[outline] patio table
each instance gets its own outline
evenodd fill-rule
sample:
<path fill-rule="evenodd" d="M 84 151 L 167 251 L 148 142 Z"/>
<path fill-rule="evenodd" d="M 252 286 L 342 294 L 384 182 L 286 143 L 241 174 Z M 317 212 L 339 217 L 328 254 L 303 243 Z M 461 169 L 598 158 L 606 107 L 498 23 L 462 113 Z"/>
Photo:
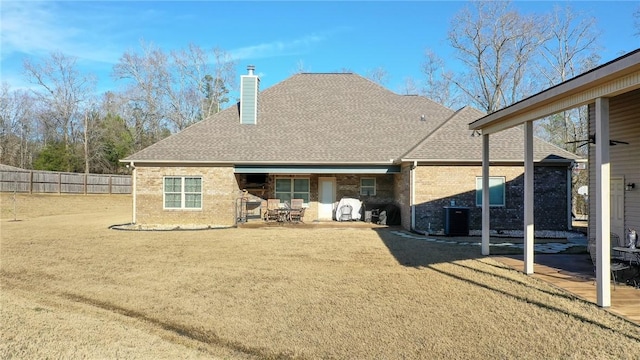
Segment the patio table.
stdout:
<path fill-rule="evenodd" d="M 635 270 L 634 276 L 630 280 L 629 278 L 628 284 L 640 289 L 640 248 L 618 247 L 614 247 L 611 249 L 625 254 L 630 254 L 631 256 L 629 263 Z"/>
<path fill-rule="evenodd" d="M 626 254 L 630 254 L 631 256 L 630 263 L 632 266 L 635 261 L 635 265 L 640 265 L 640 250 L 639 248 L 619 247 L 613 247 L 612 249 Z"/>

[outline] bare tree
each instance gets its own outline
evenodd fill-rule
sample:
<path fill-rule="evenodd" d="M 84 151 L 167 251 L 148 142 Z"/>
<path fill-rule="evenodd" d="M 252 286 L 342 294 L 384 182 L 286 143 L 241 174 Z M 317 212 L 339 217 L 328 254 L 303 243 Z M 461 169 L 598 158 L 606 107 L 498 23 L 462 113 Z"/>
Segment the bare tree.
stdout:
<path fill-rule="evenodd" d="M 406 95 L 418 95 L 419 93 L 419 86 L 416 80 L 412 77 L 405 77 L 403 85 L 401 89 L 400 88 L 400 93 Z"/>
<path fill-rule="evenodd" d="M 537 20 L 531 17 L 526 17 L 511 9 L 509 2 L 473 2 L 473 8 L 466 7 L 454 16 L 448 36 L 450 44 L 456 51 L 458 58 L 469 70 L 452 79 L 455 85 L 473 102 L 489 113 L 513 103 L 529 93 L 526 75 L 531 59 L 542 40 Z"/>
<path fill-rule="evenodd" d="M 540 55 L 541 63 L 538 70 L 547 80 L 546 86 L 553 86 L 589 69 L 599 60 L 597 42 L 600 33 L 596 30 L 596 18 L 588 17 L 584 14 L 574 12 L 569 6 L 563 7 L 555 6 L 553 11 L 547 18 L 544 29 L 544 43 L 542 43 Z"/>
<path fill-rule="evenodd" d="M 23 168 L 30 168 L 33 155 L 31 152 L 31 147 L 33 131 L 35 127 L 32 121 L 33 99 L 28 92 L 21 90 L 11 90 L 9 83 L 3 83 L 0 89 L 0 163 Z"/>
<path fill-rule="evenodd" d="M 100 160 L 102 159 L 104 150 L 104 143 L 102 140 L 102 132 L 104 130 L 101 124 L 104 115 L 100 111 L 95 98 L 90 104 L 85 107 L 83 115 L 82 131 L 79 132 L 79 141 L 82 145 L 82 150 L 84 162 L 84 173 L 97 172 L 104 172 L 104 170 L 100 165 Z"/>
<path fill-rule="evenodd" d="M 204 78 L 209 74 L 208 63 L 208 58 L 206 52 L 199 47 L 193 44 L 189 44 L 187 48 L 171 52 L 171 59 L 175 67 L 175 71 L 169 70 L 167 77 L 171 81 L 163 86 L 168 97 L 168 109 L 167 117 L 173 124 L 178 131 L 182 130 L 196 121 L 200 119 L 201 106 L 204 104 L 201 101 L 201 95 L 204 91 Z"/>
<path fill-rule="evenodd" d="M 425 78 L 425 82 L 423 90 L 424 95 L 434 101 L 445 106 L 450 107 L 456 106 L 458 102 L 453 83 L 453 73 L 445 69 L 445 61 L 430 49 L 425 49 L 425 58 L 422 64 L 422 72 Z"/>
<path fill-rule="evenodd" d="M 387 71 L 382 67 L 377 67 L 368 71 L 366 77 L 370 80 L 378 84 L 383 86 L 387 83 L 389 79 L 389 75 Z"/>
<path fill-rule="evenodd" d="M 173 51 L 168 55 L 161 49 L 149 44 L 141 43 L 141 54 L 129 51 L 124 54 L 114 68 L 114 76 L 119 79 L 129 79 L 127 93 L 131 98 L 130 106 L 136 111 L 130 111 L 136 124 L 136 147 L 148 145 L 146 141 L 142 141 L 142 134 L 151 134 L 150 141 L 154 142 L 165 136 L 168 130 L 179 131 L 194 123 L 219 111 L 224 103 L 228 102 L 228 87 L 235 85 L 235 63 L 227 52 L 219 48 L 212 49 L 210 53 L 193 44 L 184 49 Z M 211 59 L 215 67 L 211 68 Z"/>
<path fill-rule="evenodd" d="M 33 91 L 39 102 L 48 110 L 44 119 L 48 128 L 55 132 L 46 135 L 59 137 L 53 140 L 62 141 L 67 156 L 70 152 L 71 139 L 81 117 L 82 107 L 88 95 L 93 92 L 95 84 L 94 78 L 80 73 L 77 67 L 76 59 L 55 51 L 50 57 L 40 64 L 34 63 L 29 59 L 24 60 L 24 69 L 28 80 L 39 87 L 41 91 Z M 65 168 L 60 170 L 72 171 L 72 166 L 67 158 Z"/>
<path fill-rule="evenodd" d="M 97 101 L 96 110 L 100 117 L 95 133 L 99 140 L 93 143 L 100 146 L 94 149 L 93 167 L 97 172 L 106 173 L 120 173 L 125 171 L 119 160 L 131 154 L 134 150 L 135 128 L 134 123 L 127 121 L 135 118 L 131 113 L 128 99 L 121 93 L 107 92 Z"/>
<path fill-rule="evenodd" d="M 544 29 L 545 41 L 541 46 L 537 64 L 541 78 L 546 79 L 545 88 L 565 81 L 596 66 L 599 60 L 597 41 L 599 34 L 597 30 L 595 18 L 574 12 L 570 7 L 560 7 L 556 6 L 546 19 Z M 588 138 L 588 120 L 585 112 L 578 109 L 574 109 L 556 114 L 536 124 L 543 130 L 542 137 L 551 142 L 572 152 L 586 152 L 586 148 L 578 148 L 579 144 L 574 141 Z"/>
<path fill-rule="evenodd" d="M 237 82 L 236 67 L 237 63 L 228 52 L 218 47 L 212 49 L 215 61 L 215 77 L 213 90 L 211 95 L 212 103 L 217 107 L 216 112 L 221 111 L 223 104 L 230 102 L 227 96 L 229 91 L 236 88 Z M 211 111 L 208 111 L 207 116 L 211 115 Z"/>
<path fill-rule="evenodd" d="M 160 49 L 151 44 L 141 43 L 142 54 L 138 54 L 130 51 L 126 51 L 114 67 L 114 75 L 116 79 L 126 79 L 130 81 L 125 95 L 129 100 L 127 113 L 131 114 L 131 119 L 136 150 L 139 150 L 161 139 L 167 126 L 166 91 L 167 83 L 169 83 L 168 56 Z"/>
<path fill-rule="evenodd" d="M 296 63 L 294 68 L 291 73 L 293 75 L 305 73 L 310 72 L 310 69 L 307 67 L 302 59 L 299 59 Z"/>

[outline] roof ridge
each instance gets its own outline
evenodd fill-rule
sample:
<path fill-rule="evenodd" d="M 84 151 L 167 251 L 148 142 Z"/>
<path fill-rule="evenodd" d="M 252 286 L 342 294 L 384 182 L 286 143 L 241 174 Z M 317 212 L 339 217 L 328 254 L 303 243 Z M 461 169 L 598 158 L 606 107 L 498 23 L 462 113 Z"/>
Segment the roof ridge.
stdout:
<path fill-rule="evenodd" d="M 456 111 L 450 116 L 437 126 L 422 139 L 420 141 L 399 157 L 399 159 L 401 159 L 419 147 L 427 140 L 437 131 L 459 114 L 465 109 L 468 107 L 464 105 L 464 107 Z"/>

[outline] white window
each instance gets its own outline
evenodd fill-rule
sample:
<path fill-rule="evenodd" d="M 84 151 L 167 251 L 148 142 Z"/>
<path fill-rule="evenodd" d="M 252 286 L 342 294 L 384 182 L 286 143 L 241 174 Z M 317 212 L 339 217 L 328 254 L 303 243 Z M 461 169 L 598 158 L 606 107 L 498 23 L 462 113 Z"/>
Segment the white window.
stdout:
<path fill-rule="evenodd" d="M 163 192 L 164 201 L 163 201 L 165 209 L 202 209 L 202 177 L 174 176 L 168 177 L 164 177 Z"/>
<path fill-rule="evenodd" d="M 276 178 L 275 189 L 275 198 L 280 199 L 280 202 L 286 202 L 291 203 L 291 199 L 303 199 L 304 204 L 308 204 L 310 196 L 310 180 L 307 178 Z"/>
<path fill-rule="evenodd" d="M 375 196 L 376 194 L 376 178 L 361 178 L 360 181 L 360 195 L 367 196 Z"/>
<path fill-rule="evenodd" d="M 489 196 L 490 206 L 505 206 L 505 177 L 489 177 Z M 482 177 L 476 177 L 476 206 L 482 206 Z"/>

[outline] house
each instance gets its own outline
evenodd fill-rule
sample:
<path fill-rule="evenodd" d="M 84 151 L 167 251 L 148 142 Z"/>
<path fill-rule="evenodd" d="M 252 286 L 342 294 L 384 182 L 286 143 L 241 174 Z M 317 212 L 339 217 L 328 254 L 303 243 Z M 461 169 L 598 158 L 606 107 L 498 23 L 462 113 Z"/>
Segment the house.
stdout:
<path fill-rule="evenodd" d="M 465 207 L 470 230 L 481 228 L 481 213 L 482 139 L 468 129 L 468 123 L 484 115 L 471 107 L 454 111 L 421 96 L 398 95 L 367 79 L 352 73 L 307 73 L 297 74 L 263 91 L 259 91 L 259 79 L 251 65 L 241 79 L 240 103 L 124 159 L 134 170 L 134 223 L 144 225 L 181 225 L 232 226 L 236 224 L 243 207 L 259 208 L 261 202 L 271 197 L 287 201 L 293 198 L 304 198 L 305 222 L 334 220 L 336 203 L 343 198 L 361 199 L 365 209 L 383 208 L 397 209 L 400 226 L 418 231 L 447 232 L 446 207 Z M 497 167 L 490 175 L 491 207 L 496 229 L 522 229 L 523 133 L 521 129 L 511 129 L 499 135 L 501 140 L 492 145 Z M 535 139 L 536 185 L 540 190 L 538 221 L 541 230 L 566 230 L 570 225 L 570 168 L 576 156 L 540 140 Z"/>
<path fill-rule="evenodd" d="M 493 146 L 499 139 L 500 133 L 514 127 L 524 126 L 526 146 L 525 157 L 524 221 L 522 226 L 526 229 L 525 242 L 525 273 L 533 274 L 533 232 L 537 225 L 534 212 L 538 195 L 533 183 L 532 163 L 530 156 L 536 146 L 532 134 L 533 122 L 546 116 L 588 104 L 589 120 L 589 138 L 584 140 L 589 146 L 589 233 L 590 240 L 595 240 L 597 259 L 596 267 L 597 303 L 603 307 L 611 306 L 610 287 L 610 232 L 622 237 L 628 234 L 626 229 L 640 229 L 640 128 L 640 48 L 625 55 L 498 111 L 480 118 L 469 125 L 470 130 L 482 131 L 483 141 L 488 144 L 491 138 L 492 149 L 483 151 L 483 171 L 489 172 L 493 167 Z M 484 211 L 482 231 L 483 254 L 489 254 L 490 213 Z"/>

